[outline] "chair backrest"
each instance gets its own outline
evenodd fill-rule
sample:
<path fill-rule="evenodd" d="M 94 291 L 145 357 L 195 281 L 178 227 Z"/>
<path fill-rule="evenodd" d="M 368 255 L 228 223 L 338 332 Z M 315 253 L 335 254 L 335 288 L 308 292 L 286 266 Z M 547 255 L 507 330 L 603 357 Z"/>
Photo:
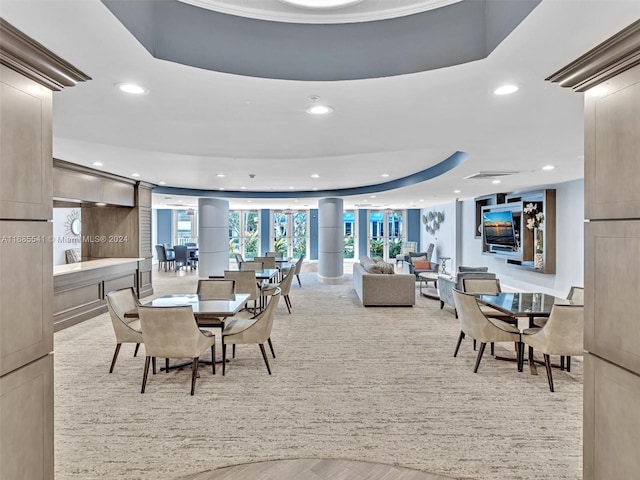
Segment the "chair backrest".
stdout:
<path fill-rule="evenodd" d="M 571 300 L 573 304 L 578 305 L 584 305 L 584 287 L 572 286 L 568 295 L 567 299 Z"/>
<path fill-rule="evenodd" d="M 435 246 L 433 243 L 430 243 L 427 248 L 426 253 L 426 259 L 427 261 L 431 261 L 431 260 Z"/>
<path fill-rule="evenodd" d="M 463 291 L 469 293 L 479 294 L 496 295 L 501 292 L 499 279 L 495 278 L 476 278 L 472 277 L 470 278 L 463 278 L 462 283 Z"/>
<path fill-rule="evenodd" d="M 188 261 L 188 250 L 186 246 L 184 245 L 176 245 L 172 248 L 174 249 L 175 259 L 176 264 L 184 264 L 186 265 Z"/>
<path fill-rule="evenodd" d="M 160 262 L 166 262 L 167 260 L 165 248 L 163 245 L 155 245 L 155 247 L 159 263 Z"/>
<path fill-rule="evenodd" d="M 270 338 L 272 329 L 273 321 L 278 303 L 281 296 L 281 292 L 279 288 L 275 288 L 270 296 L 266 307 L 259 315 L 255 317 L 255 322 L 244 330 L 232 335 L 234 341 L 229 343 L 256 343 L 263 344 Z"/>
<path fill-rule="evenodd" d="M 290 269 L 280 283 L 279 286 L 281 290 L 281 294 L 284 296 L 289 295 L 291 288 L 293 278 L 295 274 L 295 270 L 294 269 Z"/>
<path fill-rule="evenodd" d="M 536 348 L 543 353 L 551 355 L 582 356 L 584 351 L 584 305 L 554 305 L 547 322 L 541 330 L 535 334 L 537 342 L 541 344 Z"/>
<path fill-rule="evenodd" d="M 265 256 L 267 257 L 254 257 L 253 261 L 256 262 L 262 262 L 264 268 L 274 269 L 276 266 L 275 257 L 271 257 Z"/>
<path fill-rule="evenodd" d="M 258 271 L 263 270 L 263 263 L 261 262 L 251 261 L 247 261 L 245 262 L 241 262 L 240 266 L 240 270 L 249 270 Z"/>
<path fill-rule="evenodd" d="M 163 244 L 165 251 L 165 253 L 167 260 L 173 260 L 175 257 L 175 255 L 173 251 L 173 247 L 171 243 L 165 243 Z"/>
<path fill-rule="evenodd" d="M 237 253 L 235 255 L 235 259 L 238 267 L 239 269 L 242 262 L 243 264 L 244 260 L 244 259 L 242 255 L 243 254 Z"/>
<path fill-rule="evenodd" d="M 475 294 L 467 293 L 454 289 L 453 293 L 456 310 L 462 331 L 467 335 L 477 340 L 482 341 L 490 337 L 492 333 L 497 327 L 492 324 L 481 311 L 476 299 Z"/>
<path fill-rule="evenodd" d="M 299 258 L 295 265 L 295 270 L 294 274 L 297 275 L 299 275 L 300 274 L 304 258 L 304 257 L 303 253 Z"/>
<path fill-rule="evenodd" d="M 140 304 L 132 287 L 129 287 L 106 293 L 106 302 L 118 344 L 121 340 L 130 341 L 126 338 L 131 335 L 132 329 L 127 325 L 136 320 L 135 318 L 125 318 L 125 313 L 138 308 Z"/>
<path fill-rule="evenodd" d="M 184 243 L 185 246 L 190 247 L 196 247 L 197 245 L 197 244 L 192 242 L 191 242 Z"/>
<path fill-rule="evenodd" d="M 235 280 L 220 278 L 216 278 L 212 279 L 199 279 L 196 293 L 207 298 L 231 298 L 235 292 Z"/>
<path fill-rule="evenodd" d="M 76 248 L 71 248 L 73 249 L 69 249 L 65 250 L 65 260 L 67 264 L 77 263 L 81 261 L 81 256 L 80 249 Z"/>
<path fill-rule="evenodd" d="M 465 279 L 496 279 L 496 274 L 492 272 L 464 271 L 466 272 L 458 272 L 455 278 L 456 280 L 456 287 L 458 290 L 465 291 L 464 287 L 464 283 Z M 480 293 L 485 293 L 483 292 L 477 292 Z"/>
<path fill-rule="evenodd" d="M 268 257 L 278 258 L 282 258 L 283 256 L 284 255 L 280 252 L 266 252 L 265 256 Z"/>
<path fill-rule="evenodd" d="M 202 352 L 199 347 L 202 334 L 199 330 L 191 306 L 164 307 L 140 306 L 138 310 L 141 326 L 143 340 L 145 344 L 145 352 L 146 356 L 169 358 L 193 358 L 199 356 Z"/>
<path fill-rule="evenodd" d="M 235 281 L 235 293 L 245 293 L 250 295 L 249 300 L 256 300 L 259 293 L 254 270 L 234 271 L 228 271 L 224 271 L 224 279 Z"/>

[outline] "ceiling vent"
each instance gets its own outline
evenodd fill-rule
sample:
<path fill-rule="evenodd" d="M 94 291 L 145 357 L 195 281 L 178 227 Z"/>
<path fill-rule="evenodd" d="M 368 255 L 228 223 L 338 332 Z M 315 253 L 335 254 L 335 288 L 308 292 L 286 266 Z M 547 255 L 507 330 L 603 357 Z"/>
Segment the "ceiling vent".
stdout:
<path fill-rule="evenodd" d="M 516 174 L 521 172 L 513 171 L 481 171 L 470 175 L 463 178 L 466 179 L 493 179 L 505 176 L 512 175 Z"/>

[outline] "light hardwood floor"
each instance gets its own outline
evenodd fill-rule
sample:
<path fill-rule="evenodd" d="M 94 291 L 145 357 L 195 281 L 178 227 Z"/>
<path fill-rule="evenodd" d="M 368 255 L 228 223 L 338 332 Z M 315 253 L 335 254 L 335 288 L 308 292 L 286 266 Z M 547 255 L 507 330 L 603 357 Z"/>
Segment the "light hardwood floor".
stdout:
<path fill-rule="evenodd" d="M 366 462 L 337 459 L 288 459 L 239 465 L 203 472 L 178 479 L 179 480 L 256 480 L 291 480 L 295 479 L 316 480 L 386 480 L 390 479 L 399 480 L 448 480 L 449 477 L 438 476 L 414 470 L 387 465 Z"/>

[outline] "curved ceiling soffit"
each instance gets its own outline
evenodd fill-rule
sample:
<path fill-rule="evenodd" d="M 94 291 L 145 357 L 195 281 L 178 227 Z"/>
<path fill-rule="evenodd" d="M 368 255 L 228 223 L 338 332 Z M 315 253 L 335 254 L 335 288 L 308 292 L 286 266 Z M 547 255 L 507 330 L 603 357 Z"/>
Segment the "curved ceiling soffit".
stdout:
<path fill-rule="evenodd" d="M 522 0 L 515 2 L 500 0 L 466 0 L 433 10 L 400 17 L 376 21 L 340 24 L 305 24 L 267 21 L 226 14 L 198 7 L 175 0 L 138 0 L 134 2 L 117 0 L 100 0 L 155 58 L 218 72 L 263 78 L 304 81 L 335 81 L 385 77 L 421 72 L 466 63 L 487 57 L 542 0 Z"/>
<path fill-rule="evenodd" d="M 378 184 L 347 188 L 326 190 L 280 191 L 212 190 L 192 189 L 177 187 L 157 186 L 153 189 L 153 193 L 203 197 L 232 198 L 273 199 L 337 197 L 360 195 L 387 191 L 409 186 L 431 180 L 446 173 L 460 165 L 467 160 L 469 156 L 466 152 L 456 151 L 446 159 L 428 168 L 401 178 Z"/>

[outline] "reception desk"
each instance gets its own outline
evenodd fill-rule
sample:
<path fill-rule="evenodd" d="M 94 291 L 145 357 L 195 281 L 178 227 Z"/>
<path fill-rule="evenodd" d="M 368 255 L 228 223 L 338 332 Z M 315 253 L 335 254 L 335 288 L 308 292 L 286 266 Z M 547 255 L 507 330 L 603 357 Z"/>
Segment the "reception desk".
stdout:
<path fill-rule="evenodd" d="M 128 287 L 132 287 L 138 296 L 142 296 L 139 287 L 140 272 L 147 270 L 147 260 L 143 258 L 105 258 L 64 265 L 54 266 L 54 286 L 53 321 L 54 331 L 58 331 L 86 320 L 107 311 L 105 296 L 110 291 Z"/>

